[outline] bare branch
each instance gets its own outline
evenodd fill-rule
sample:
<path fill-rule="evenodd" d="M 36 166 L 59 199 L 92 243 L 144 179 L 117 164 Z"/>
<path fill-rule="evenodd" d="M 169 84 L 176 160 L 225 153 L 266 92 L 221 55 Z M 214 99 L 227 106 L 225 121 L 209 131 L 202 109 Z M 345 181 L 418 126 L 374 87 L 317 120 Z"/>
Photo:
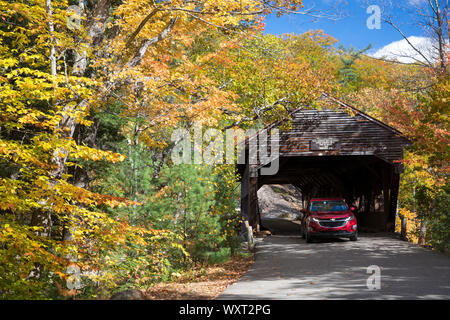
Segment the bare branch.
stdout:
<path fill-rule="evenodd" d="M 288 103 L 287 99 L 288 97 L 287 96 L 278 100 L 271 104 L 260 107 L 259 109 L 255 111 L 255 115 L 252 117 L 245 117 L 240 120 L 235 122 L 229 126 L 225 127 L 225 129 L 229 129 L 240 125 L 244 122 L 251 122 L 259 118 L 266 112 L 273 109 L 274 107 L 278 105 L 283 105 L 284 107 L 284 103 Z"/>
<path fill-rule="evenodd" d="M 418 49 L 412 44 L 408 38 L 397 25 L 393 22 L 389 16 L 388 17 L 388 18 L 382 20 L 384 21 L 390 25 L 400 33 L 401 35 L 412 49 L 420 55 L 426 62 L 428 66 L 433 67 L 433 65 L 425 55 Z"/>
<path fill-rule="evenodd" d="M 139 64 L 144 56 L 149 46 L 153 45 L 161 41 L 167 37 L 174 26 L 178 19 L 178 17 L 175 17 L 170 20 L 167 25 L 161 32 L 160 34 L 155 37 L 145 40 L 143 42 L 138 50 L 134 56 L 126 65 L 128 67 L 133 67 Z"/>
<path fill-rule="evenodd" d="M 138 27 L 129 38 L 126 45 L 128 47 L 136 37 L 148 21 L 159 11 L 158 9 L 154 9 L 151 13 L 146 16 L 141 22 Z"/>

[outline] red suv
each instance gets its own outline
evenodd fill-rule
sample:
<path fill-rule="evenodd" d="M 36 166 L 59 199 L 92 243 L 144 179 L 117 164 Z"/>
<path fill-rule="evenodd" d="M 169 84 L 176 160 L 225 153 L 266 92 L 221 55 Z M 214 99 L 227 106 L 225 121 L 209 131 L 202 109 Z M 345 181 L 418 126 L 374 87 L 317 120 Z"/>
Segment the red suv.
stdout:
<path fill-rule="evenodd" d="M 344 199 L 340 198 L 316 198 L 310 200 L 306 210 L 302 208 L 301 212 L 303 213 L 301 230 L 302 236 L 308 243 L 312 241 L 313 238 L 322 237 L 347 237 L 353 241 L 357 241 L 357 223 L 355 215 L 353 213 L 356 209 L 353 207 L 348 207 Z"/>

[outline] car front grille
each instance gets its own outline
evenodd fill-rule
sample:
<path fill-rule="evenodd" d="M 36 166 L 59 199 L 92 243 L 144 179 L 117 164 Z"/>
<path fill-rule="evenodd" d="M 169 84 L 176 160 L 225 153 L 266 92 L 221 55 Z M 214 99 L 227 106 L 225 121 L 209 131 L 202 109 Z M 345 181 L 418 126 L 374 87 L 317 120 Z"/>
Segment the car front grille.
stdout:
<path fill-rule="evenodd" d="M 321 227 L 332 228 L 344 227 L 347 222 L 347 218 L 339 218 L 337 219 L 321 219 L 319 220 L 319 224 Z"/>

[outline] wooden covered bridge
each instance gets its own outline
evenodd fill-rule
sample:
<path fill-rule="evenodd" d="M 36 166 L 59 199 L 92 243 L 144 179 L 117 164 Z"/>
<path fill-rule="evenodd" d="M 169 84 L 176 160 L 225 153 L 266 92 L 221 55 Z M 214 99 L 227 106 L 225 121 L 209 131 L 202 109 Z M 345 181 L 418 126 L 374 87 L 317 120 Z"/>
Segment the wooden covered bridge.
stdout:
<path fill-rule="evenodd" d="M 394 231 L 399 184 L 399 178 L 404 166 L 398 161 L 403 159 L 403 148 L 411 143 L 400 132 L 339 100 L 325 95 L 321 102 L 322 110 L 300 108 L 290 114 L 291 119 L 277 122 L 263 129 L 270 132 L 271 129 L 279 128 L 279 156 L 276 160 L 278 164 L 278 171 L 273 175 L 262 174 L 262 170 L 271 165 L 260 161 L 249 161 L 249 137 L 245 142 L 245 163 L 238 164 L 237 168 L 241 179 L 241 211 L 253 228 L 259 229 L 261 222 L 258 206 L 257 190 L 265 184 L 292 184 L 301 190 L 304 205 L 313 197 L 344 197 L 348 204 L 356 207 L 359 230 L 367 232 Z M 284 121 L 292 121 L 288 129 L 282 129 Z M 268 148 L 267 144 L 259 147 Z"/>

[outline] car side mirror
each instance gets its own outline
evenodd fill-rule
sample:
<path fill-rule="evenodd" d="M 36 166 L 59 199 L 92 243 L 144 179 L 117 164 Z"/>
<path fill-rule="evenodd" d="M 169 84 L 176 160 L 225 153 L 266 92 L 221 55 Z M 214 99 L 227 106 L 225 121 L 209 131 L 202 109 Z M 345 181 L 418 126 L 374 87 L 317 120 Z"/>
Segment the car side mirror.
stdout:
<path fill-rule="evenodd" d="M 354 206 L 350 207 L 350 211 L 354 212 L 355 210 L 356 212 L 356 207 L 352 207 Z"/>

